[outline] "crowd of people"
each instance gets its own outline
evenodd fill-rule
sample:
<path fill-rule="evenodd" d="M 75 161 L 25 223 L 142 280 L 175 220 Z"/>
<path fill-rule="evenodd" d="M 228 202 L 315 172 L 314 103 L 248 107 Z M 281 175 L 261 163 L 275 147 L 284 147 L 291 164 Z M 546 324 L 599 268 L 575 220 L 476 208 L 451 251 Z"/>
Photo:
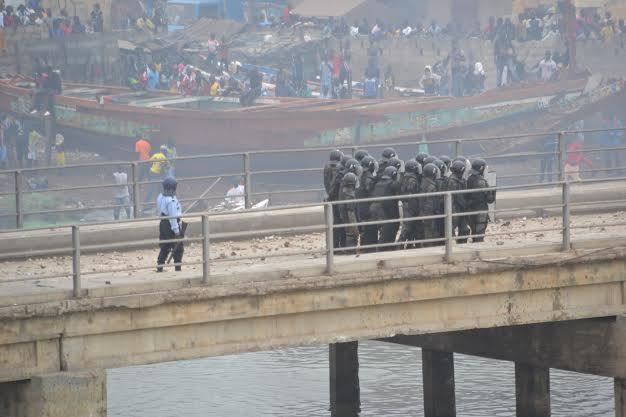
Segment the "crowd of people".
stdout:
<path fill-rule="evenodd" d="M 47 163 L 44 158 L 49 154 L 51 160 L 55 161 L 57 166 L 66 166 L 65 147 L 65 138 L 61 133 L 57 133 L 50 144 L 41 132 L 36 127 L 28 128 L 23 121 L 9 114 L 6 115 L 0 115 L 0 170 L 6 169 L 35 168 L 39 166 L 40 162 Z"/>
<path fill-rule="evenodd" d="M 452 194 L 452 210 L 453 214 L 468 213 L 468 216 L 454 216 L 452 220 L 453 235 L 458 243 L 467 243 L 470 238 L 475 242 L 483 242 L 489 220 L 488 205 L 495 202 L 496 194 L 489 186 L 485 178 L 487 163 L 482 159 L 469 160 L 461 156 L 453 159 L 446 156 L 431 156 L 422 152 L 404 163 L 393 148 L 385 148 L 382 153 L 382 158 L 378 161 L 365 150 L 357 150 L 353 156 L 345 155 L 339 150 L 332 151 L 323 172 L 323 182 L 329 201 L 349 201 L 344 204 L 333 205 L 333 218 L 336 225 L 343 224 L 347 226 L 335 229 L 334 246 L 338 253 L 357 253 L 357 246 L 361 252 L 381 251 L 402 248 L 425 247 L 443 245 L 445 233 L 444 218 L 435 218 L 444 214 L 444 196 L 427 194 L 446 191 L 485 190 Z M 396 199 L 361 203 L 357 200 L 400 196 Z M 418 217 L 435 217 L 423 220 L 413 220 Z M 354 223 L 374 223 L 360 226 Z"/>
<path fill-rule="evenodd" d="M 0 1 L 0 27 L 3 30 L 14 29 L 20 26 L 30 26 L 35 25 L 47 27 L 50 38 L 67 36 L 73 33 L 80 34 L 87 33 L 102 32 L 104 23 L 103 14 L 99 4 L 94 5 L 86 23 L 82 22 L 79 16 L 70 16 L 66 9 L 61 9 L 58 16 L 54 16 L 50 8 L 44 9 L 41 4 L 41 0 L 28 0 L 27 2 L 16 7 L 4 5 L 4 1 Z"/>

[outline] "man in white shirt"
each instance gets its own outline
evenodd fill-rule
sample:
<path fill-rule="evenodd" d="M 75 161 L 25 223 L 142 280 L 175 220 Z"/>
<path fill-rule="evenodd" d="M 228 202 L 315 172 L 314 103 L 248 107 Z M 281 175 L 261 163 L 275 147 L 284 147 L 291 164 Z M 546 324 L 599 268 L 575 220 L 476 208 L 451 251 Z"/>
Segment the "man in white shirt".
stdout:
<path fill-rule="evenodd" d="M 127 174 L 120 165 L 113 174 L 114 181 L 117 186 L 113 188 L 114 214 L 114 219 L 119 221 L 121 208 L 123 207 L 126 213 L 128 219 L 130 219 L 131 210 L 130 209 L 130 204 Z"/>
<path fill-rule="evenodd" d="M 227 202 L 237 207 L 245 207 L 245 191 L 244 180 L 240 178 L 240 182 L 234 184 L 232 188 L 227 191 L 226 198 Z"/>
<path fill-rule="evenodd" d="M 542 81 L 547 82 L 552 81 L 557 70 L 557 66 L 555 62 L 552 58 L 551 52 L 547 51 L 543 60 L 539 64 L 539 68 L 541 79 Z"/>

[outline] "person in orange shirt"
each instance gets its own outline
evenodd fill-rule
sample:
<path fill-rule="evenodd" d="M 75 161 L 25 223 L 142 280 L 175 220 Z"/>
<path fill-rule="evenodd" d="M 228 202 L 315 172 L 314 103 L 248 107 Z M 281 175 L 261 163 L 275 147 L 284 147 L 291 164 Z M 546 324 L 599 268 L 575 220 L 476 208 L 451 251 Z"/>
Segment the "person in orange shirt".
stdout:
<path fill-rule="evenodd" d="M 146 161 L 150 159 L 151 151 L 151 145 L 148 139 L 142 137 L 142 135 L 138 133 L 136 136 L 135 151 L 138 155 L 138 161 Z M 149 178 L 149 174 L 150 164 L 146 163 L 141 163 L 139 166 L 139 181 L 143 181 Z"/>

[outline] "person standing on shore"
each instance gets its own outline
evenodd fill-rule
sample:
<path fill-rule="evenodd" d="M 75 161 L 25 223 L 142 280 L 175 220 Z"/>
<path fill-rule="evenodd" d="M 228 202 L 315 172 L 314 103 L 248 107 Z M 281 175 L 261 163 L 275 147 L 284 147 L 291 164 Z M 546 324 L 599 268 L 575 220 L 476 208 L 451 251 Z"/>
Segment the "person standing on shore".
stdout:
<path fill-rule="evenodd" d="M 151 149 L 151 145 L 148 139 L 144 138 L 141 134 L 137 133 L 136 136 L 135 151 L 137 154 L 139 161 L 146 161 L 150 159 Z M 144 181 L 149 177 L 149 173 L 150 167 L 148 163 L 140 163 L 139 166 L 139 176 L 138 181 Z"/>
<path fill-rule="evenodd" d="M 122 166 L 118 165 L 113 173 L 113 177 L 116 185 L 113 189 L 113 194 L 114 208 L 113 212 L 115 220 L 119 220 L 121 208 L 124 208 L 128 220 L 131 216 L 130 201 L 130 196 L 128 186 L 128 178 L 127 173 L 123 170 Z"/>

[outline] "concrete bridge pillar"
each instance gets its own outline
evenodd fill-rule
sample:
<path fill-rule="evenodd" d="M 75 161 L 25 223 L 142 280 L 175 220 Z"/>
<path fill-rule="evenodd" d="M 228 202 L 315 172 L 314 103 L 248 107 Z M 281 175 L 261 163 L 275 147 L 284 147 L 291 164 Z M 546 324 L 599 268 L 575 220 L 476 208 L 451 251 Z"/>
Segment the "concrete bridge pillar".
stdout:
<path fill-rule="evenodd" d="M 358 342 L 329 344 L 330 388 L 330 408 L 332 417 L 357 417 L 360 411 L 360 395 L 359 372 L 358 349 Z"/>
<path fill-rule="evenodd" d="M 107 412 L 106 373 L 103 369 L 85 372 L 73 373 L 64 372 L 32 377 L 30 380 L 4 383 L 0 383 L 0 416 L 13 417 L 106 417 Z"/>
<path fill-rule="evenodd" d="M 453 353 L 424 349 L 422 349 L 422 360 L 424 403 L 424 413 L 425 417 L 456 417 L 455 389 L 454 364 Z"/>
<path fill-rule="evenodd" d="M 626 379 L 616 378 L 614 380 L 615 406 L 615 417 L 626 417 Z"/>
<path fill-rule="evenodd" d="M 520 363 L 515 363 L 516 406 L 516 415 L 519 417 L 551 417 L 550 389 L 550 381 L 549 368 L 539 368 Z"/>

